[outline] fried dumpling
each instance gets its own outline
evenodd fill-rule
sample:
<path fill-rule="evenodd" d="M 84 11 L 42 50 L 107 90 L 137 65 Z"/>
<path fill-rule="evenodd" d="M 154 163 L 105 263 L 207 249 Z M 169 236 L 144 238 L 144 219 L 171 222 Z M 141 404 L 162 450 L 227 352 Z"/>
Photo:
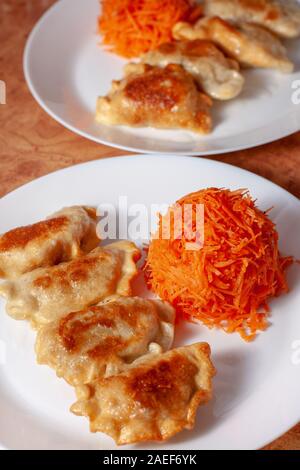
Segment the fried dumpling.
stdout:
<path fill-rule="evenodd" d="M 173 34 L 176 39 L 208 39 L 214 42 L 233 58 L 237 60 L 241 65 L 249 67 L 268 68 L 272 68 L 277 69 L 285 73 L 290 73 L 294 70 L 294 65 L 288 58 L 285 48 L 278 38 L 264 28 L 253 24 L 245 23 L 234 25 L 218 17 L 200 19 L 194 26 L 186 22 L 177 23 L 173 30 Z"/>
<path fill-rule="evenodd" d="M 63 261 L 68 261 L 78 256 L 84 252 L 88 252 L 97 246 L 99 242 L 96 233 L 96 210 L 92 208 L 81 206 L 75 206 L 66 208 L 54 214 L 45 220 L 32 225 L 16 228 L 4 234 L 0 238 L 0 276 L 9 279 L 15 279 L 19 276 L 40 267 L 51 266 Z"/>
<path fill-rule="evenodd" d="M 116 296 L 97 305 L 78 312 L 72 313 L 41 328 L 38 332 L 36 344 L 37 360 L 39 364 L 45 364 L 55 369 L 58 377 L 63 377 L 66 381 L 75 386 L 91 382 L 100 377 L 112 375 L 116 373 L 139 357 L 153 351 L 163 352 L 169 349 L 173 341 L 175 312 L 169 304 L 158 300 L 148 300 L 136 297 Z"/>
<path fill-rule="evenodd" d="M 98 247 L 88 254 L 71 261 L 47 268 L 40 268 L 23 275 L 15 281 L 7 281 L 0 285 L 0 294 L 8 299 L 6 309 L 9 315 L 18 320 L 29 319 L 34 326 L 48 323 L 68 313 L 86 308 L 87 306 L 96 304 L 106 297 L 114 294 L 131 295 L 130 282 L 137 272 L 135 261 L 139 258 L 140 252 L 133 243 L 124 241 L 115 243 L 102 248 Z"/>
<path fill-rule="evenodd" d="M 118 445 L 150 441 L 164 441 L 184 429 L 191 429 L 194 425 L 197 408 L 211 399 L 212 393 L 212 377 L 215 371 L 210 359 L 210 349 L 207 343 L 200 343 L 172 350 L 163 354 L 150 354 L 136 361 L 121 374 L 98 380 L 89 385 L 76 388 L 78 400 L 70 410 L 75 414 L 88 417 L 90 421 L 90 431 L 95 432 L 104 432 L 113 438 Z"/>
<path fill-rule="evenodd" d="M 263 26 L 280 36 L 286 38 L 292 38 L 300 36 L 300 6 L 296 1 L 292 0 L 204 0 L 204 13 L 209 16 L 218 16 L 224 19 L 236 22 L 248 22 Z"/>
<path fill-rule="evenodd" d="M 199 91 L 191 75 L 186 72 L 180 65 L 172 64 L 164 68 L 153 67 L 145 64 L 129 64 L 125 70 L 126 75 L 123 80 L 114 82 L 109 95 L 98 99 L 96 120 L 105 125 L 124 125 L 136 127 L 142 127 L 151 126 L 157 128 L 169 129 L 178 128 L 203 134 L 210 132 L 212 124 L 209 110 L 212 104 L 211 99 Z"/>
<path fill-rule="evenodd" d="M 182 65 L 187 72 L 191 74 L 206 94 L 215 99 L 222 100 L 227 100 L 232 99 L 239 95 L 242 90 L 244 83 L 244 78 L 240 72 L 238 63 L 234 60 L 227 58 L 211 41 L 203 40 L 195 40 L 193 41 L 184 41 L 172 42 L 163 44 L 156 49 L 149 52 L 142 57 L 142 61 L 150 65 L 164 67 L 171 63 Z"/>

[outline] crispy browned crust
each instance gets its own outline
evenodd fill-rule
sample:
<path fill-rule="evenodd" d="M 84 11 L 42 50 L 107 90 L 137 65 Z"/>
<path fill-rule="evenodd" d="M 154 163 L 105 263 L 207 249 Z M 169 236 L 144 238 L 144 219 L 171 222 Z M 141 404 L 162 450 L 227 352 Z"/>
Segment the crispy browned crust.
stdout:
<path fill-rule="evenodd" d="M 210 17 L 199 20 L 194 26 L 184 22 L 180 22 L 175 25 L 173 30 L 173 34 L 176 39 L 208 39 L 215 42 L 226 54 L 236 60 L 242 65 L 246 67 L 272 68 L 277 69 L 285 73 L 291 73 L 294 67 L 293 63 L 288 59 L 286 49 L 276 36 L 261 25 L 244 22 L 237 24 L 228 21 L 216 16 L 217 17 Z"/>
<path fill-rule="evenodd" d="M 212 395 L 212 380 L 215 370 L 210 359 L 210 348 L 205 342 L 177 349 L 161 354 L 147 356 L 137 361 L 121 374 L 97 381 L 87 386 L 77 389 L 78 400 L 71 409 L 75 414 L 87 416 L 90 420 L 90 428 L 92 432 L 104 432 L 112 437 L 120 445 L 129 444 L 146 441 L 164 441 L 170 438 L 185 428 L 190 429 L 194 426 L 197 408 L 211 399 Z M 106 408 L 107 398 L 110 394 L 114 394 L 110 398 L 111 408 Z"/>
<path fill-rule="evenodd" d="M 68 261 L 92 250 L 99 244 L 99 239 L 96 232 L 96 209 L 91 207 L 79 206 L 72 206 L 63 209 L 44 220 L 31 225 L 19 227 L 9 231 L 0 237 L 0 276 L 9 279 L 16 279 L 22 275 L 39 268 L 57 265 L 58 263 Z"/>
<path fill-rule="evenodd" d="M 112 318 L 102 317 L 103 307 L 99 306 L 93 306 L 88 309 L 94 314 L 88 318 L 84 318 L 87 311 L 83 310 L 79 312 L 71 313 L 59 321 L 57 332 L 59 338 L 67 351 L 72 352 L 76 352 L 80 347 L 83 339 L 83 335 L 88 334 L 89 330 L 96 326 L 99 326 L 107 328 L 111 328 L 115 326 L 115 322 Z"/>
<path fill-rule="evenodd" d="M 258 25 L 267 28 L 275 34 L 284 38 L 289 38 L 298 37 L 300 33 L 300 9 L 297 2 L 284 1 L 280 0 L 205 0 L 204 10 L 205 16 L 219 16 L 227 20 L 232 21 L 238 24 L 242 22 L 246 22 Z"/>
<path fill-rule="evenodd" d="M 156 300 L 149 300 L 137 297 L 129 297 L 112 295 L 99 304 L 80 311 L 71 313 L 39 329 L 36 344 L 37 363 L 46 364 L 55 369 L 58 376 L 63 378 L 72 385 L 88 383 L 97 378 L 110 375 L 117 369 L 124 367 L 139 357 L 154 350 L 163 351 L 169 349 L 173 340 L 175 313 L 173 308 L 167 303 Z"/>
<path fill-rule="evenodd" d="M 64 263 L 52 268 L 48 273 L 43 274 L 35 279 L 33 282 L 34 287 L 38 287 L 44 290 L 55 287 L 62 287 L 65 289 L 72 289 L 75 282 L 83 282 L 87 280 L 91 271 L 97 264 L 109 259 L 109 255 L 102 251 L 96 249 L 95 251 L 87 255 L 71 261 L 67 263 Z"/>
<path fill-rule="evenodd" d="M 127 296 L 131 294 L 131 283 L 137 272 L 136 260 L 140 257 L 140 250 L 132 243 L 127 241 L 96 248 L 88 254 L 58 265 L 45 268 L 40 268 L 21 276 L 15 281 L 7 281 L 0 285 L 0 294 L 8 300 L 6 308 L 7 312 L 16 319 L 30 319 L 34 327 L 39 323 L 44 324 L 54 320 L 71 311 L 82 309 L 90 305 L 94 305 L 108 296 L 115 294 Z"/>
<path fill-rule="evenodd" d="M 132 64 L 126 69 L 130 71 L 123 80 L 113 83 L 111 91 L 107 97 L 102 97 L 98 99 L 96 119 L 101 123 L 111 125 L 126 125 L 136 127 L 150 126 L 165 129 L 173 129 L 180 128 L 200 133 L 207 133 L 211 131 L 212 121 L 209 112 L 212 102 L 210 98 L 199 91 L 193 77 L 184 70 L 180 65 L 170 64 L 164 68 L 154 67 L 144 64 Z"/>
<path fill-rule="evenodd" d="M 49 237 L 54 234 L 66 227 L 68 224 L 68 218 L 63 216 L 39 222 L 32 225 L 17 228 L 10 231 L 4 234 L 0 239 L 0 252 L 10 250 L 16 248 L 25 248 L 28 243 L 32 241 L 37 239 L 41 239 L 45 237 Z"/>
<path fill-rule="evenodd" d="M 152 69 L 149 65 L 147 68 L 147 73 L 132 79 L 125 87 L 125 93 L 127 97 L 143 106 L 148 106 L 152 108 L 171 110 L 174 106 L 178 105 L 185 95 L 187 90 L 184 82 L 178 79 L 178 75 L 175 74 L 178 72 L 177 66 L 169 66 L 164 69 L 156 68 Z"/>

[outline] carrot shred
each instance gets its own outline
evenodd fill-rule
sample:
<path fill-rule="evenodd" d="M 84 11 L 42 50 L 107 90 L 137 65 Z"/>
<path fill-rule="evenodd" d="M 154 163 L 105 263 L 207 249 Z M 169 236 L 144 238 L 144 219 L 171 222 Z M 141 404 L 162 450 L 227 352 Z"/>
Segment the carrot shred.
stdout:
<path fill-rule="evenodd" d="M 195 5 L 191 10 L 189 14 L 186 18 L 186 21 L 193 24 L 197 22 L 200 18 L 204 16 L 204 10 L 203 5 Z"/>
<path fill-rule="evenodd" d="M 193 7 L 194 0 L 101 0 L 102 8 L 102 13 L 98 20 L 98 24 L 99 32 L 102 36 L 102 44 L 106 46 L 110 51 L 127 58 L 132 58 L 137 57 L 146 52 L 155 48 L 161 44 L 172 40 L 172 28 L 178 21 L 186 19 L 191 15 L 196 18 L 200 14 L 199 10 Z"/>
<path fill-rule="evenodd" d="M 182 239 L 174 238 L 174 226 L 177 217 L 173 205 L 166 216 L 159 216 L 159 228 L 157 233 L 153 236 L 147 251 L 147 258 L 144 269 L 147 286 L 164 300 L 168 301 L 175 306 L 178 316 L 190 321 L 200 321 L 210 328 L 217 327 L 229 333 L 237 332 L 246 341 L 252 341 L 258 332 L 267 329 L 270 310 L 267 303 L 271 298 L 289 291 L 284 271 L 294 262 L 293 257 L 281 257 L 278 248 L 278 235 L 275 225 L 270 219 L 267 212 L 260 211 L 247 190 L 232 191 L 224 189 L 209 188 L 186 196 L 176 203 L 176 207 L 180 206 L 182 210 L 180 217 L 184 228 L 184 205 L 192 206 L 192 232 L 189 226 L 188 237 L 182 228 Z M 196 241 L 199 236 L 196 230 L 196 207 L 201 203 L 204 207 L 204 240 L 203 247 L 197 250 L 189 250 L 187 244 Z M 162 229 L 169 222 L 169 239 L 162 236 Z"/>

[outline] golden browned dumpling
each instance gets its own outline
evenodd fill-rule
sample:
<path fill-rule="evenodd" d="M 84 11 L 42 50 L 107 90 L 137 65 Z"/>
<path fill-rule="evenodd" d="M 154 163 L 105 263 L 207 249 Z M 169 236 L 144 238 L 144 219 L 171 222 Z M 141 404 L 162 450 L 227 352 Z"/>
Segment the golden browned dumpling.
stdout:
<path fill-rule="evenodd" d="M 163 68 L 153 67 L 143 64 L 130 64 L 126 69 L 126 77 L 122 80 L 114 83 L 108 97 L 102 97 L 98 99 L 96 120 L 100 123 L 108 125 L 124 125 L 136 127 L 143 127 L 150 126 L 165 129 L 184 129 L 203 134 L 210 132 L 212 123 L 209 111 L 212 104 L 210 98 L 199 91 L 192 77 L 179 65 L 173 64 Z"/>
<path fill-rule="evenodd" d="M 182 22 L 176 24 L 173 30 L 173 34 L 176 39 L 208 39 L 214 42 L 226 52 L 230 56 L 239 61 L 240 64 L 248 67 L 271 68 L 277 69 L 285 73 L 291 73 L 294 67 L 292 62 L 288 59 L 285 48 L 277 37 L 262 27 L 253 24 L 245 23 L 234 25 L 218 17 L 200 19 L 195 25 Z"/>
<path fill-rule="evenodd" d="M 204 13 L 209 16 L 218 16 L 224 19 L 236 22 L 248 22 L 263 26 L 269 29 L 280 36 L 288 38 L 296 37 L 300 35 L 300 8 L 298 3 L 293 0 L 204 0 Z"/>
<path fill-rule="evenodd" d="M 98 380 L 89 385 L 76 388 L 78 400 L 72 407 L 70 411 L 81 416 L 87 416 L 90 421 L 90 428 L 92 432 L 104 432 L 113 438 L 117 444 L 127 444 L 145 441 L 164 441 L 184 429 L 191 429 L 194 425 L 197 408 L 211 399 L 212 393 L 212 386 L 211 379 L 215 372 L 214 368 L 210 360 L 210 347 L 205 343 L 200 343 L 172 350 L 163 354 L 151 354 L 136 361 L 121 374 Z"/>
<path fill-rule="evenodd" d="M 116 373 L 139 357 L 154 350 L 160 352 L 168 350 L 171 346 L 173 341 L 175 312 L 169 304 L 156 300 L 147 300 L 136 297 L 115 296 L 95 306 L 90 307 L 85 310 L 70 314 L 41 328 L 38 332 L 36 344 L 36 351 L 38 363 L 48 365 L 56 370 L 58 377 L 62 377 L 72 385 L 86 384 L 100 377 L 112 375 Z"/>
<path fill-rule="evenodd" d="M 244 78 L 240 72 L 238 63 L 234 60 L 228 58 L 210 41 L 197 39 L 193 41 L 180 41 L 167 43 L 163 44 L 153 51 L 150 51 L 142 57 L 142 61 L 150 65 L 164 67 L 171 63 L 182 65 L 186 71 L 190 73 L 198 83 L 205 93 L 215 99 L 222 100 L 227 100 L 232 99 L 239 95 L 244 85 Z"/>
<path fill-rule="evenodd" d="M 82 309 L 99 302 L 106 297 L 113 294 L 127 295 L 131 294 L 130 283 L 137 272 L 135 261 L 139 258 L 140 252 L 132 242 L 116 242 L 103 248 L 97 248 L 88 254 L 71 261 L 47 268 L 40 268 L 23 275 L 15 281 L 7 281 L 0 285 L 0 294 L 8 299 L 6 309 L 9 315 L 18 320 L 29 319 L 34 326 L 48 323 L 68 313 Z"/>
<path fill-rule="evenodd" d="M 51 266 L 63 261 L 67 261 L 93 249 L 98 245 L 99 241 L 96 234 L 96 209 L 81 206 L 74 206 L 62 210 L 54 214 L 47 219 L 32 225 L 16 228 L 4 234 L 0 237 L 0 276 L 9 279 L 14 279 L 23 274 L 39 267 Z"/>

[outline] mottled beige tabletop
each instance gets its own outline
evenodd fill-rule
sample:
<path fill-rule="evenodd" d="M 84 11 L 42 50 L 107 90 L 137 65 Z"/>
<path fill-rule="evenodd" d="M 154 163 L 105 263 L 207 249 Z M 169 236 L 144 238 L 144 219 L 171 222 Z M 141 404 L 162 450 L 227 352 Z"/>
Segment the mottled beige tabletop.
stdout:
<path fill-rule="evenodd" d="M 78 163 L 127 153 L 91 142 L 70 132 L 57 123 L 40 108 L 29 93 L 23 76 L 22 61 L 24 45 L 30 31 L 37 20 L 48 7 L 53 4 L 55 0 L 0 0 L 0 79 L 5 81 L 7 88 L 7 105 L 0 105 L 0 197 L 21 185 L 49 172 Z M 299 198 L 300 194 L 300 132 L 289 137 L 270 144 L 252 149 L 210 158 L 236 165 L 265 177 L 286 189 Z M 268 449 L 300 450 L 300 424 L 266 448 Z"/>

